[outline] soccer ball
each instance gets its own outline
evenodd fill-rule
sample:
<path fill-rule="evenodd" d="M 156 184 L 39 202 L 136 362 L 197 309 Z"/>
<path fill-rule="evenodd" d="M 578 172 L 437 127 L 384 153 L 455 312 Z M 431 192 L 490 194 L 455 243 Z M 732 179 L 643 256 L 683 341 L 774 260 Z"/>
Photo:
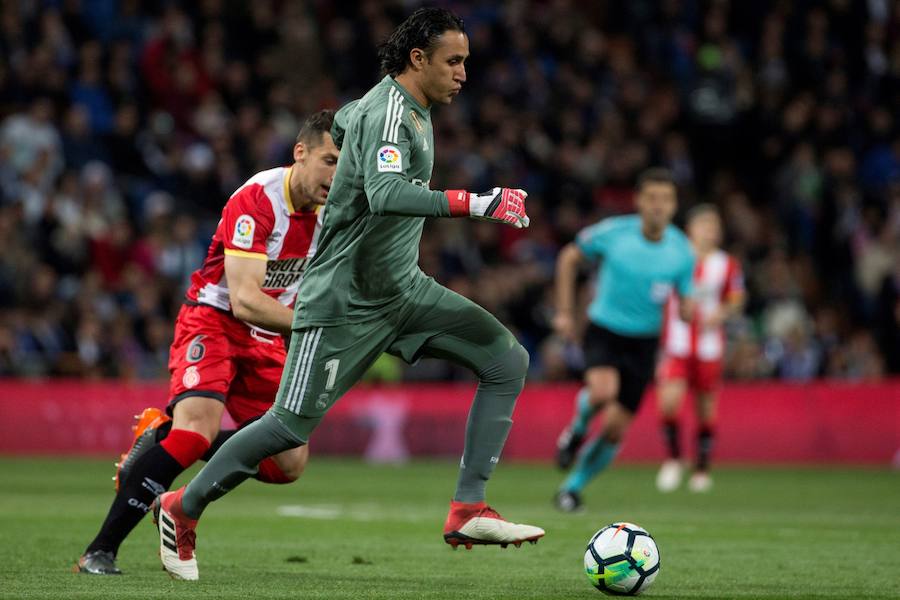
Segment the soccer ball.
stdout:
<path fill-rule="evenodd" d="M 588 544 L 584 556 L 584 566 L 587 577 L 598 590 L 611 595 L 635 595 L 645 591 L 651 586 L 659 571 L 660 566 L 659 553 L 655 542 L 646 530 L 632 523 L 620 522 L 608 525 L 593 535 Z"/>

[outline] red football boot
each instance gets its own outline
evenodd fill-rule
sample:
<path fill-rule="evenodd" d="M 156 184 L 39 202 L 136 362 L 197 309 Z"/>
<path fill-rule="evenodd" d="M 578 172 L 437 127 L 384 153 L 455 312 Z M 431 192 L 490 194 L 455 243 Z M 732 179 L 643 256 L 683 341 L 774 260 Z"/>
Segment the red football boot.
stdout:
<path fill-rule="evenodd" d="M 524 542 L 536 543 L 546 533 L 543 529 L 534 526 L 509 522 L 484 502 L 474 503 L 464 503 L 452 501 L 444 528 L 444 540 L 455 549 L 459 545 L 463 545 L 469 550 L 474 545 L 499 545 L 505 549 L 510 543 L 518 547 Z"/>

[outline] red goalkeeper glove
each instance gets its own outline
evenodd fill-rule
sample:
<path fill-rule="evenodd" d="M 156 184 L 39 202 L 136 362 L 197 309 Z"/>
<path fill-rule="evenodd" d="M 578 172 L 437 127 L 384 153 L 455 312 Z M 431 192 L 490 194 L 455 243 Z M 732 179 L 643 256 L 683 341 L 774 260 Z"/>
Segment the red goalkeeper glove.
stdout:
<path fill-rule="evenodd" d="M 518 228 L 528 227 L 530 221 L 525 211 L 525 199 L 528 195 L 524 190 L 518 189 L 496 187 L 489 191 L 482 193 L 473 193 L 462 190 L 448 190 L 444 193 L 447 195 L 451 216 L 458 217 L 465 216 L 499 222 L 504 222 Z"/>

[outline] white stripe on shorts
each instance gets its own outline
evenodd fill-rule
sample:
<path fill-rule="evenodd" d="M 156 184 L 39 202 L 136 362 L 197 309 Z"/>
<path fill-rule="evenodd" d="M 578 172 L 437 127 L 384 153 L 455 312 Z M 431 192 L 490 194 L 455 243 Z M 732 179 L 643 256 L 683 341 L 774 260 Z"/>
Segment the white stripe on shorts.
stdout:
<path fill-rule="evenodd" d="M 315 354 L 322 332 L 322 328 L 318 328 L 315 338 L 312 344 L 312 349 L 310 353 L 310 357 L 309 364 L 305 373 L 304 373 L 299 396 L 299 400 L 297 404 L 299 415 L 299 409 L 302 405 L 302 401 L 305 395 L 305 392 L 311 370 L 312 364 L 314 361 Z"/>
<path fill-rule="evenodd" d="M 298 350 L 299 358 L 295 366 L 293 376 L 285 394 L 286 399 L 284 402 L 284 407 L 288 410 L 292 410 L 291 406 L 292 402 L 292 391 L 295 387 L 299 373 L 302 369 L 304 356 L 305 354 L 309 339 L 309 330 L 307 330 L 303 336 Z"/>
<path fill-rule="evenodd" d="M 304 342 L 298 367 L 288 392 L 288 400 L 286 403 L 286 408 L 293 413 L 298 414 L 301 407 L 304 389 L 309 376 L 314 358 L 316 349 L 321 336 L 322 328 L 318 328 L 315 330 L 308 330 L 304 335 Z"/>

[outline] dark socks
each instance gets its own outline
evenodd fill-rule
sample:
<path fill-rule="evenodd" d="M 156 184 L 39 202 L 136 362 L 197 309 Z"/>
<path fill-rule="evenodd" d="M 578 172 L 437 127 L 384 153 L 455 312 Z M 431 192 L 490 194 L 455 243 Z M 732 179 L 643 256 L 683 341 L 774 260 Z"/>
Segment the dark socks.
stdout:
<path fill-rule="evenodd" d="M 697 439 L 697 461 L 696 470 L 699 472 L 706 472 L 709 468 L 710 457 L 714 440 L 714 428 L 708 424 L 702 424 L 698 430 Z"/>
<path fill-rule="evenodd" d="M 135 462 L 129 477 L 115 497 L 99 533 L 87 548 L 86 552 L 102 550 L 116 554 L 122 542 L 140 521 L 149 509 L 150 505 L 157 496 L 169 488 L 175 478 L 186 469 L 161 446 L 156 444 Z"/>
<path fill-rule="evenodd" d="M 209 448 L 199 459 L 205 462 L 208 462 L 212 456 L 229 438 L 239 431 L 233 429 L 231 430 L 223 430 L 219 432 L 217 436 L 213 441 Z"/>
<path fill-rule="evenodd" d="M 210 449 L 210 444 L 201 434 L 181 429 L 172 429 L 161 442 L 153 446 L 134 463 L 127 480 L 123 481 L 119 491 L 114 499 L 99 533 L 88 547 L 86 551 L 103 550 L 116 554 L 120 545 L 148 511 L 154 499 L 169 488 L 177 477 Z M 226 439 L 231 435 L 221 436 Z"/>
<path fill-rule="evenodd" d="M 680 449 L 679 434 L 679 427 L 677 419 L 665 419 L 662 424 L 662 430 L 668 453 L 670 459 L 678 460 L 681 455 Z"/>

